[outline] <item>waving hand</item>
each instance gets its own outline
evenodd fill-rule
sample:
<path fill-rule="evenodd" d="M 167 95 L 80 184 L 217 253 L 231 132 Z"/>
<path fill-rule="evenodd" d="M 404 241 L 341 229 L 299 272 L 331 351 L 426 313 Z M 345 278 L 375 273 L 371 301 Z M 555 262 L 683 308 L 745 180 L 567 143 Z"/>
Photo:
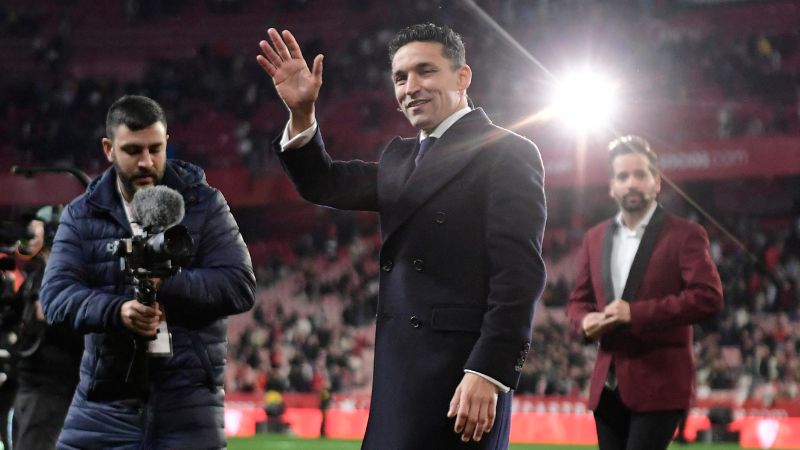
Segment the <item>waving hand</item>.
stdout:
<path fill-rule="evenodd" d="M 265 71 L 272 79 L 278 93 L 282 100 L 290 111 L 290 135 L 294 135 L 311 126 L 314 119 L 314 104 L 318 96 L 322 82 L 323 62 L 323 55 L 316 55 L 311 71 L 304 59 L 299 45 L 290 31 L 284 30 L 281 36 L 276 29 L 271 28 L 267 31 L 272 45 L 264 39 L 258 43 L 263 54 L 257 56 L 257 61 Z"/>

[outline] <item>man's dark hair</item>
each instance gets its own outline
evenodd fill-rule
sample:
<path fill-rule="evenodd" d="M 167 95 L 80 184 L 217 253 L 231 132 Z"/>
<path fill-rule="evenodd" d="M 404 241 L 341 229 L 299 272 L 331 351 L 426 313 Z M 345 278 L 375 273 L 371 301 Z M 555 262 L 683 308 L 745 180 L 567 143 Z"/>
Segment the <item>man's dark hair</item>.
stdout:
<path fill-rule="evenodd" d="M 442 53 L 444 57 L 450 60 L 453 71 L 466 64 L 465 53 L 465 48 L 460 35 L 447 26 L 438 26 L 432 23 L 425 23 L 412 25 L 399 31 L 389 44 L 389 60 L 392 61 L 396 52 L 405 45 L 414 42 L 434 42 L 443 44 Z"/>
<path fill-rule="evenodd" d="M 609 167 L 613 175 L 613 162 L 617 156 L 628 154 L 643 154 L 648 160 L 648 168 L 654 177 L 658 175 L 657 157 L 656 153 L 652 150 L 648 141 L 641 137 L 636 135 L 625 135 L 611 141 L 608 146 L 609 153 L 608 160 Z"/>
<path fill-rule="evenodd" d="M 125 95 L 113 103 L 109 108 L 106 119 L 106 138 L 113 140 L 115 131 L 119 125 L 126 125 L 131 131 L 137 131 L 148 127 L 157 122 L 161 122 L 166 129 L 167 123 L 165 114 L 161 106 L 155 101 L 149 97 L 134 95 Z"/>

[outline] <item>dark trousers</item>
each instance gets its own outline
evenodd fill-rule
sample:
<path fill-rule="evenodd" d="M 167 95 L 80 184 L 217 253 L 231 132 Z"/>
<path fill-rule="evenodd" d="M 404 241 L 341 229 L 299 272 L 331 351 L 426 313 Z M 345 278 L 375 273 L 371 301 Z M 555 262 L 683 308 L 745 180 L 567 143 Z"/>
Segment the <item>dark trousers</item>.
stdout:
<path fill-rule="evenodd" d="M 40 390 L 28 390 L 20 389 L 15 400 L 15 419 L 17 426 L 14 437 L 13 448 L 23 450 L 50 450 L 55 449 L 57 439 L 62 428 L 70 403 L 72 395 L 66 392 L 62 393 L 44 392 Z"/>
<path fill-rule="evenodd" d="M 666 450 L 672 439 L 678 424 L 686 411 L 681 410 L 646 412 L 637 413 L 630 410 L 622 403 L 618 391 L 604 388 L 598 406 L 594 413 L 600 450 Z"/>

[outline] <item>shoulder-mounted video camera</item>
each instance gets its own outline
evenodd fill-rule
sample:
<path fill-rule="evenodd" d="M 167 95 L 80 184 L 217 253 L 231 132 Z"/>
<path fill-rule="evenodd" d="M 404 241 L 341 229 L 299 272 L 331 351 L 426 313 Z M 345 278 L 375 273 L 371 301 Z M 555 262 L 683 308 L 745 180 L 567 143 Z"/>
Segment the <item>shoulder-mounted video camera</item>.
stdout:
<path fill-rule="evenodd" d="M 0 330 L 5 330 L 16 325 L 21 319 L 21 313 L 24 306 L 22 295 L 18 291 L 21 274 L 17 270 L 15 258 L 19 244 L 33 237 L 26 225 L 20 222 L 6 221 L 0 223 Z"/>
<path fill-rule="evenodd" d="M 34 237 L 23 222 L 0 222 L 0 364 L 0 373 L 7 374 L 12 370 L 6 365 L 12 357 L 20 356 L 25 357 L 35 352 L 39 345 L 41 334 L 41 328 L 32 323 L 28 324 L 24 323 L 26 319 L 25 312 L 33 307 L 38 297 L 38 286 L 34 286 L 28 281 L 24 280 L 22 272 L 17 270 L 16 257 L 18 249 L 22 243 Z"/>

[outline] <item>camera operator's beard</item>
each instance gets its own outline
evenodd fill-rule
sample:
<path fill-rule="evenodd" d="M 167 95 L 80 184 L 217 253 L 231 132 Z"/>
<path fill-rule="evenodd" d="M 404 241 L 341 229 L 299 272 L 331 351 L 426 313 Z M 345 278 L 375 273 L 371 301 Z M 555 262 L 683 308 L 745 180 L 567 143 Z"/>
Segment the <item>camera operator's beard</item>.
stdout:
<path fill-rule="evenodd" d="M 130 175 L 124 172 L 119 166 L 115 160 L 113 164 L 122 188 L 127 197 L 132 200 L 133 197 L 136 191 L 140 189 L 155 186 L 160 184 L 163 177 L 163 173 L 158 173 L 157 171 L 139 170 L 134 174 Z M 137 179 L 145 178 L 148 177 L 152 179 L 152 185 L 141 186 L 136 184 Z"/>

